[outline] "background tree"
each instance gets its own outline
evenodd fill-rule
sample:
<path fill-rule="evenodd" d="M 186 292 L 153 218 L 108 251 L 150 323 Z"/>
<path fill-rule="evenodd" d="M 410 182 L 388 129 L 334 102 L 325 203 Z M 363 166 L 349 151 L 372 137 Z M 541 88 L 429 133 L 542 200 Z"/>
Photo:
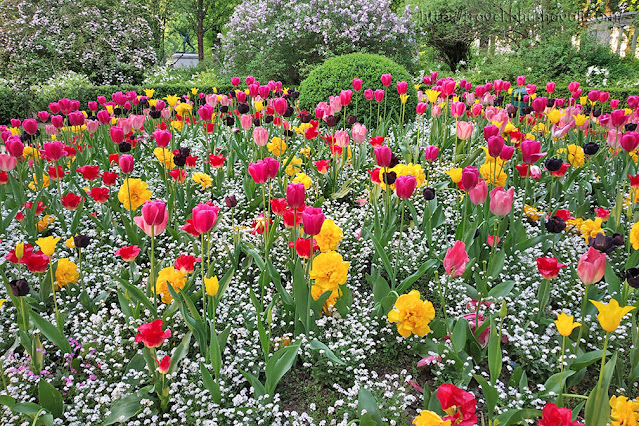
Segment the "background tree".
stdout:
<path fill-rule="evenodd" d="M 216 34 L 220 32 L 230 16 L 233 12 L 234 7 L 238 4 L 238 0 L 183 0 L 175 3 L 178 11 L 186 17 L 194 33 L 197 42 L 198 60 L 204 60 L 205 37 L 209 33 Z"/>

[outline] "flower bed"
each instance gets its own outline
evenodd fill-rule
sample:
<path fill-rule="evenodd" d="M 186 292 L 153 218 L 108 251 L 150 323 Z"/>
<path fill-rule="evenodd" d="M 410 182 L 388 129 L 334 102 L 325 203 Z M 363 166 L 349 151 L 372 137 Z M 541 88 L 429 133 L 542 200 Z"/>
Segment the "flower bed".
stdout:
<path fill-rule="evenodd" d="M 161 98 L 153 93 L 118 92 L 84 103 L 62 98 L 33 119 L 16 120 L 0 129 L 5 148 L 0 155 L 0 229 L 4 288 L 0 337 L 3 423 L 20 424 L 363 424 L 472 425 L 476 424 L 629 425 L 639 420 L 637 302 L 639 246 L 637 152 L 638 96 L 617 100 L 596 89 L 585 93 L 571 82 L 567 99 L 553 99 L 554 83 L 540 89 L 519 77 L 515 87 L 500 80 L 474 87 L 467 82 L 436 78 L 436 73 L 424 78 L 417 94 L 416 120 L 406 119 L 407 85 L 384 73 L 375 87 L 363 87 L 354 75 L 353 91 L 365 91 L 365 104 L 351 105 L 352 90 L 339 92 L 309 112 L 297 109 L 298 91 L 234 77 L 230 94 L 192 92 Z M 390 90 L 399 92 L 399 114 L 387 114 Z M 366 121 L 357 120 L 358 108 L 379 111 Z"/>

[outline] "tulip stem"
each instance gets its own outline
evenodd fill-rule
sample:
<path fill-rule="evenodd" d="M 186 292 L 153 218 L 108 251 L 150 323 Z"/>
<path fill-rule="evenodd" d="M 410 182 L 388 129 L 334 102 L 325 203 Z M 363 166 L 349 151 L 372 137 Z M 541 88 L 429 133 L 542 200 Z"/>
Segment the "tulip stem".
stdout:
<path fill-rule="evenodd" d="M 206 329 L 208 325 L 207 315 L 206 302 L 206 293 L 205 274 L 204 270 L 205 264 L 204 240 L 204 233 L 200 233 L 201 245 L 201 267 L 202 289 L 203 315 L 205 326 Z M 202 348 L 205 349 L 207 348 Z"/>
<path fill-rule="evenodd" d="M 393 287 L 397 279 L 398 265 L 401 251 L 402 243 L 403 237 L 402 239 L 402 234 L 404 218 L 404 201 L 403 198 L 400 202 L 401 218 L 400 220 L 399 235 L 398 249 L 396 253 L 395 259 L 395 263 L 393 273 L 394 277 L 390 277 L 393 284 Z"/>
<path fill-rule="evenodd" d="M 51 284 L 52 288 L 54 304 L 56 323 L 57 327 L 61 332 L 62 329 L 59 318 L 59 313 L 57 304 L 56 291 L 53 272 L 52 265 L 53 264 L 49 263 L 49 267 L 51 280 Z"/>
<path fill-rule="evenodd" d="M 444 317 L 446 328 L 449 336 L 453 351 L 457 354 L 457 349 L 456 349 L 452 333 L 448 319 L 446 307 L 445 295 L 442 289 L 441 282 L 437 271 L 435 274 L 435 278 L 437 282 L 441 303 L 441 307 Z"/>
<path fill-rule="evenodd" d="M 583 324 L 580 328 L 575 346 L 575 353 L 577 352 L 576 351 L 579 347 L 581 343 L 581 338 L 583 330 L 586 326 L 585 316 L 586 304 L 588 297 L 589 284 L 588 286 L 587 284 L 585 289 L 584 296 L 584 297 L 582 301 L 581 316 L 581 320 Z"/>
<path fill-rule="evenodd" d="M 150 271 L 150 277 L 153 287 L 153 293 L 154 305 L 156 316 L 158 315 L 157 306 L 157 295 L 156 280 L 154 274 L 154 225 L 151 225 L 151 248 Z"/>
<path fill-rule="evenodd" d="M 564 364 L 565 350 L 566 338 L 567 337 L 563 336 L 562 341 L 562 350 L 560 360 L 560 390 L 558 400 L 558 405 L 561 406 L 563 405 L 563 393 L 564 389 L 563 378 Z"/>

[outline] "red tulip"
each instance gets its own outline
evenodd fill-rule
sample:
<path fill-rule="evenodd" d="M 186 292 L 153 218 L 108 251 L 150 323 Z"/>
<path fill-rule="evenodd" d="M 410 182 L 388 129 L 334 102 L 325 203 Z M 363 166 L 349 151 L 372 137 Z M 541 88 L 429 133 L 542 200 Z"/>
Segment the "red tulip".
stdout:
<path fill-rule="evenodd" d="M 307 207 L 302 214 L 302 221 L 305 233 L 313 236 L 319 234 L 321 230 L 325 217 L 324 213 L 323 213 L 321 208 L 317 208 Z"/>
<path fill-rule="evenodd" d="M 582 282 L 586 285 L 590 285 L 599 281 L 603 278 L 605 272 L 606 262 L 606 254 L 600 252 L 591 246 L 588 251 L 581 256 L 578 262 L 577 269 L 577 273 Z"/>
<path fill-rule="evenodd" d="M 417 184 L 416 178 L 412 175 L 401 175 L 396 178 L 395 184 L 396 192 L 397 196 L 401 199 L 406 199 L 410 198 L 413 194 Z"/>
<path fill-rule="evenodd" d="M 127 246 L 122 247 L 115 252 L 115 256 L 120 256 L 125 261 L 130 262 L 134 261 L 141 251 L 137 245 Z"/>
<path fill-rule="evenodd" d="M 495 187 L 490 193 L 490 209 L 492 213 L 498 216 L 505 216 L 509 214 L 512 208 L 512 204 L 514 195 L 514 188 L 511 187 L 508 191 L 504 190 L 503 187 Z"/>
<path fill-rule="evenodd" d="M 156 363 L 158 364 L 157 371 L 161 374 L 167 374 L 170 368 L 171 364 L 171 359 L 169 355 L 165 355 L 162 359 L 163 360 L 159 361 L 156 359 Z"/>
<path fill-rule="evenodd" d="M 143 342 L 147 348 L 155 348 L 160 346 L 164 340 L 169 338 L 171 336 L 171 332 L 168 328 L 166 331 L 162 331 L 163 322 L 161 318 L 149 323 L 142 324 L 138 329 L 138 333 L 135 337 L 135 342 Z"/>
<path fill-rule="evenodd" d="M 49 167 L 47 172 L 51 180 L 57 181 L 63 179 L 65 173 L 62 166 L 52 166 L 54 167 Z"/>
<path fill-rule="evenodd" d="M 572 421 L 572 410 L 568 408 L 559 407 L 553 403 L 547 402 L 542 411 L 542 417 L 539 421 L 538 426 L 584 426 L 583 424 L 577 421 Z"/>
<path fill-rule="evenodd" d="M 89 194 L 94 200 L 95 201 L 99 203 L 104 203 L 108 201 L 109 195 L 109 189 L 107 188 L 95 187 L 97 188 L 92 188 L 89 192 Z"/>
<path fill-rule="evenodd" d="M 610 215 L 610 210 L 606 209 L 602 207 L 597 207 L 599 208 L 595 209 L 596 216 L 602 218 L 604 221 L 608 219 Z"/>
<path fill-rule="evenodd" d="M 295 248 L 297 255 L 301 258 L 310 259 L 311 253 L 310 246 L 311 242 L 311 238 L 303 238 L 299 237 L 295 242 L 289 242 L 289 247 Z M 313 252 L 315 252 L 320 248 L 314 239 L 313 244 Z"/>
<path fill-rule="evenodd" d="M 318 172 L 323 175 L 324 174 L 328 172 L 330 164 L 330 160 L 319 160 L 314 162 Z"/>
<path fill-rule="evenodd" d="M 80 196 L 72 193 L 67 194 L 61 198 L 62 205 L 63 205 L 65 209 L 69 210 L 73 210 L 77 209 L 80 203 L 83 199 L 84 198 Z"/>
<path fill-rule="evenodd" d="M 20 262 L 21 263 L 25 264 L 29 271 L 33 273 L 43 273 L 47 271 L 49 264 L 49 257 L 40 251 L 36 252 L 31 252 L 30 254 L 24 253 L 23 257 Z"/>
<path fill-rule="evenodd" d="M 477 424 L 476 406 L 477 402 L 475 398 L 472 394 L 461 389 L 451 384 L 441 384 L 437 391 L 437 396 L 442 408 L 448 415 L 443 417 L 444 422 L 447 420 L 456 426 L 473 426 Z"/>
<path fill-rule="evenodd" d="M 102 180 L 104 184 L 104 185 L 109 186 L 114 185 L 118 175 L 117 173 L 109 172 L 103 172 L 102 176 Z"/>
<path fill-rule="evenodd" d="M 76 169 L 76 172 L 82 174 L 83 178 L 90 181 L 96 180 L 99 174 L 99 166 L 93 166 L 85 165 Z"/>
<path fill-rule="evenodd" d="M 467 264 L 470 260 L 466 251 L 464 242 L 457 240 L 453 247 L 448 249 L 444 258 L 443 263 L 446 273 L 454 277 L 462 276 L 465 271 Z"/>
<path fill-rule="evenodd" d="M 192 273 L 195 269 L 194 263 L 201 261 L 201 258 L 183 254 L 175 260 L 174 265 L 175 269 L 181 273 L 185 275 Z"/>
<path fill-rule="evenodd" d="M 537 264 L 538 270 L 542 276 L 546 279 L 551 279 L 557 277 L 561 269 L 567 267 L 567 265 L 558 262 L 556 257 L 538 257 L 537 260 Z"/>

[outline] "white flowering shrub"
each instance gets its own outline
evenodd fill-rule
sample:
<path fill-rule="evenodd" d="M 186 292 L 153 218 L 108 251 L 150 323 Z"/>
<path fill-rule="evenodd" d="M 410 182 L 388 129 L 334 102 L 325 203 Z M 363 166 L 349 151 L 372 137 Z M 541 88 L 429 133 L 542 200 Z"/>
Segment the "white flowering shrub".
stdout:
<path fill-rule="evenodd" d="M 417 53 L 415 34 L 408 8 L 400 17 L 391 11 L 389 1 L 370 2 L 363 0 L 346 1 L 312 0 L 250 0 L 238 5 L 225 28 L 226 32 L 220 35 L 221 45 L 222 72 L 244 75 L 253 74 L 263 79 L 286 80 L 290 82 L 299 82 L 309 68 L 333 56 L 357 52 L 378 53 L 391 58 L 405 66 L 410 66 Z"/>
<path fill-rule="evenodd" d="M 0 61 L 3 65 L 0 70 L 0 77 L 15 80 L 17 85 L 26 85 L 47 80 L 53 75 L 68 70 L 86 74 L 93 84 L 141 83 L 144 70 L 156 61 L 156 52 L 152 46 L 153 40 L 149 24 L 148 9 L 131 0 L 98 2 L 93 0 L 78 2 L 63 0 L 52 2 L 42 2 L 30 0 L 16 2 L 12 0 L 0 9 Z"/>
<path fill-rule="evenodd" d="M 585 76 L 587 84 L 591 86 L 606 86 L 608 83 L 609 74 L 610 74 L 609 70 L 605 68 L 600 68 L 594 65 L 588 67 Z"/>
<path fill-rule="evenodd" d="M 31 86 L 32 91 L 46 99 L 57 97 L 60 98 L 65 96 L 65 94 L 79 87 L 86 88 L 91 87 L 91 82 L 87 75 L 81 73 L 77 73 L 73 71 L 68 71 L 60 74 L 57 74 L 48 79 L 44 84 Z"/>

